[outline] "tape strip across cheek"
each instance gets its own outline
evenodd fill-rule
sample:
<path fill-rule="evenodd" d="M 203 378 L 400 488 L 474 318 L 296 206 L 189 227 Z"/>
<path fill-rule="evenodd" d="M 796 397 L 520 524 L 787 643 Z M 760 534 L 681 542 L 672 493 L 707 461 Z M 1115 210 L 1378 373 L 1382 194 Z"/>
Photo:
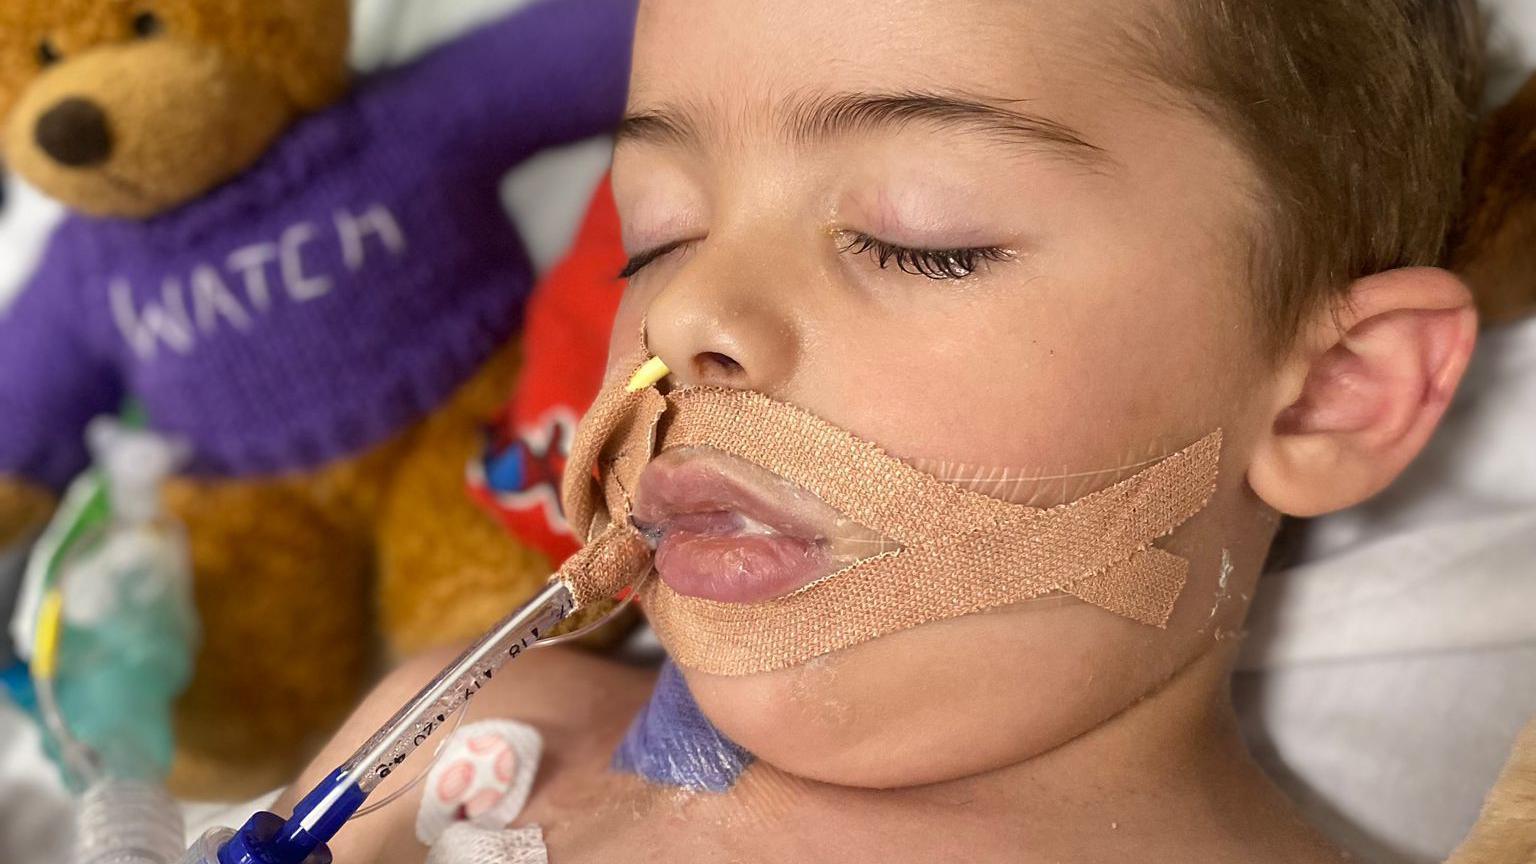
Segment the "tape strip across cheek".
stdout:
<path fill-rule="evenodd" d="M 1151 545 L 1202 510 L 1215 490 L 1222 438 L 1219 430 L 1117 484 L 1056 508 L 1038 509 L 986 497 L 922 473 L 878 448 L 797 408 L 749 391 L 689 387 L 664 396 L 653 389 L 600 399 L 582 432 L 603 436 L 604 445 L 588 444 L 597 461 L 567 482 L 568 503 L 579 531 L 606 524 L 601 538 L 583 553 L 597 561 L 619 549 L 638 559 L 640 538 L 629 525 L 629 493 L 646 461 L 656 452 L 681 447 L 709 447 L 753 463 L 809 491 L 849 518 L 893 540 L 900 548 L 855 564 L 786 597 L 758 604 L 726 604 L 677 594 L 657 579 L 649 581 L 641 594 L 651 621 L 674 658 L 686 667 L 713 674 L 740 675 L 781 669 L 893 632 L 1062 592 L 1150 626 L 1165 626 L 1187 578 L 1187 561 Z M 577 563 L 567 581 L 611 590 Z M 595 503 L 600 494 L 612 519 L 600 519 Z"/>

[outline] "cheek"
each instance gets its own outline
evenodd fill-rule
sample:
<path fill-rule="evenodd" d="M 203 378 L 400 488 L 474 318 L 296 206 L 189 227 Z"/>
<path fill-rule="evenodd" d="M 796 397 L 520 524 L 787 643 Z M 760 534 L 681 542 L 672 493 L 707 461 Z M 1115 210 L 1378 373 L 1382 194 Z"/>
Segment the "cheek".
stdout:
<path fill-rule="evenodd" d="M 1255 343 L 1245 283 L 1231 275 L 1230 254 L 1211 243 L 1186 240 L 1178 246 L 1126 230 L 1124 242 L 1105 241 L 1106 226 L 1084 238 L 1064 230 L 1037 250 L 972 285 L 923 285 L 899 281 L 868 301 L 837 308 L 817 323 L 819 340 L 804 347 L 810 373 L 793 396 L 805 406 L 904 457 L 956 461 L 1041 473 L 1094 470 L 1128 464 L 1182 447 L 1245 413 L 1265 369 Z"/>
<path fill-rule="evenodd" d="M 1236 420 L 1256 389 L 1222 336 L 1227 330 L 1153 307 L 1144 313 L 1068 301 L 1066 287 L 1031 294 L 1040 307 L 1030 310 L 1010 298 L 953 320 L 934 313 L 893 316 L 887 323 L 895 338 L 856 338 L 854 326 L 824 354 L 829 361 L 811 364 L 825 372 L 802 400 L 810 409 L 908 459 L 945 460 L 987 466 L 1021 477 L 1110 470 L 1171 453 Z M 1041 506 L 1072 499 L 1092 488 L 1072 489 L 1059 500 L 1039 500 Z M 901 347 L 922 344 L 921 352 Z"/>
<path fill-rule="evenodd" d="M 638 287 L 626 286 L 610 332 L 607 371 L 611 373 L 614 362 L 631 354 L 642 344 L 645 313 L 649 300 Z"/>

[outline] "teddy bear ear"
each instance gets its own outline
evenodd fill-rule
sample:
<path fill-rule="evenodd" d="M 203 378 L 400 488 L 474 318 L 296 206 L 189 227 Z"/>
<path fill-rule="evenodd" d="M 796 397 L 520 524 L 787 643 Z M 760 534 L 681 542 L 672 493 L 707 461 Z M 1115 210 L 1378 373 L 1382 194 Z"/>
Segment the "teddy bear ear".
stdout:
<path fill-rule="evenodd" d="M 293 103 L 302 110 L 314 110 L 327 106 L 341 97 L 349 85 L 350 71 L 348 61 L 350 45 L 351 10 L 349 0 L 261 0 L 273 15 L 281 15 L 289 27 L 281 28 L 288 42 L 277 56 L 287 55 L 290 59 L 277 72 Z"/>
<path fill-rule="evenodd" d="M 245 59 L 279 85 L 291 104 L 300 111 L 313 111 L 333 103 L 348 87 L 351 13 L 349 0 L 182 0 L 204 38 L 211 39 Z"/>

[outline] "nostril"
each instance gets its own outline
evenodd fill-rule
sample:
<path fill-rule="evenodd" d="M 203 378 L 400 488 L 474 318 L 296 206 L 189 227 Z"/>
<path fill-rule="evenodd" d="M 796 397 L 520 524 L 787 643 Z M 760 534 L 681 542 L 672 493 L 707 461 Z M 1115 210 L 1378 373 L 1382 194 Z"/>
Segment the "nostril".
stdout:
<path fill-rule="evenodd" d="M 706 382 L 725 383 L 732 382 L 740 378 L 745 372 L 744 367 L 737 361 L 728 355 L 718 352 L 703 352 L 695 356 L 695 364 L 700 379 Z"/>
<path fill-rule="evenodd" d="M 86 167 L 106 162 L 111 156 L 114 142 L 105 112 L 93 102 L 80 98 L 67 98 L 39 117 L 35 131 L 36 142 L 43 151 L 57 162 L 70 167 Z"/>

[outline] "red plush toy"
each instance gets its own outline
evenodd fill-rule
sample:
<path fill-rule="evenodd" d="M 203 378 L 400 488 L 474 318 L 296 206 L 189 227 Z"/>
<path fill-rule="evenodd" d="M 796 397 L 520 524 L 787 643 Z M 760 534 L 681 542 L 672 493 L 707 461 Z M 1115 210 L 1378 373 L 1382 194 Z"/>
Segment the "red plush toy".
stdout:
<path fill-rule="evenodd" d="M 559 486 L 577 424 L 602 385 L 609 333 L 624 287 L 618 275 L 625 263 L 619 220 L 607 180 L 598 187 L 571 253 L 534 291 L 526 312 L 525 356 L 514 398 L 496 424 L 484 458 L 470 466 L 471 494 L 490 509 L 520 541 L 542 552 L 557 564 L 579 548 L 577 539 L 566 526 L 559 504 Z"/>

